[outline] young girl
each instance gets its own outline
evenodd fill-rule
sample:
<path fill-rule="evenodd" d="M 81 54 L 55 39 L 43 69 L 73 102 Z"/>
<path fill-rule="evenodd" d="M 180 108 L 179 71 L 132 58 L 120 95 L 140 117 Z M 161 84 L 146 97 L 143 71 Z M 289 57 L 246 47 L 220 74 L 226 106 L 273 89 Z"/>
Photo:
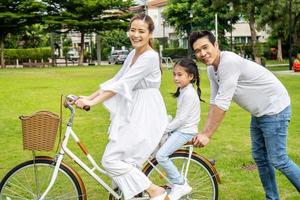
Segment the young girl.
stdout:
<path fill-rule="evenodd" d="M 192 140 L 193 137 L 197 134 L 198 130 L 198 124 L 200 120 L 200 101 L 201 91 L 199 87 L 200 81 L 197 65 L 193 60 L 189 59 L 182 59 L 175 63 L 173 70 L 173 76 L 174 82 L 177 87 L 177 91 L 172 95 L 177 98 L 177 107 L 176 116 L 169 124 L 166 129 L 166 132 L 170 135 L 166 142 L 162 146 L 158 151 L 156 155 L 156 159 L 166 172 L 169 179 L 172 183 L 172 189 L 169 195 L 170 200 L 175 200 L 179 199 L 183 196 L 191 192 L 192 188 L 188 184 L 184 178 L 178 171 L 176 167 L 170 159 L 169 156 L 187 142 Z M 194 89 L 193 84 L 196 83 L 197 91 Z"/>

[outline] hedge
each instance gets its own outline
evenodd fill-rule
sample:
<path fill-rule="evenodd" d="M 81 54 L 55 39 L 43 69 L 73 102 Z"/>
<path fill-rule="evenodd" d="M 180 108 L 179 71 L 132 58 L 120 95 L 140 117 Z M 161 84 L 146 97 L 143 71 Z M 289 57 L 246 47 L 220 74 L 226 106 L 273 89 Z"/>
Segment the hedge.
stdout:
<path fill-rule="evenodd" d="M 172 59 L 176 59 L 180 58 L 187 57 L 188 51 L 187 49 L 181 48 L 168 48 L 164 49 L 162 53 L 163 57 L 171 57 Z"/>
<path fill-rule="evenodd" d="M 28 62 L 30 58 L 32 62 L 35 60 L 39 61 L 40 62 L 43 58 L 44 62 L 47 62 L 49 57 L 50 59 L 51 57 L 51 48 L 46 48 L 38 48 L 20 49 L 5 49 L 4 52 L 5 63 L 8 64 L 15 64 L 17 58 L 19 61 L 19 63 Z"/>

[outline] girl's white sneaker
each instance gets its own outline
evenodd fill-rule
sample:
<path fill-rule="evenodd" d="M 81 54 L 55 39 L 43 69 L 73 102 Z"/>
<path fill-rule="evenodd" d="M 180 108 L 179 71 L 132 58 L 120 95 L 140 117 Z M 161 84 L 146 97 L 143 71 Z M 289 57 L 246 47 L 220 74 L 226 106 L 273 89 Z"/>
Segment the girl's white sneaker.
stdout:
<path fill-rule="evenodd" d="M 170 193 L 168 196 L 169 196 L 170 200 L 178 200 L 182 197 L 188 194 L 192 191 L 192 187 L 185 181 L 186 182 L 182 185 L 174 184 Z"/>

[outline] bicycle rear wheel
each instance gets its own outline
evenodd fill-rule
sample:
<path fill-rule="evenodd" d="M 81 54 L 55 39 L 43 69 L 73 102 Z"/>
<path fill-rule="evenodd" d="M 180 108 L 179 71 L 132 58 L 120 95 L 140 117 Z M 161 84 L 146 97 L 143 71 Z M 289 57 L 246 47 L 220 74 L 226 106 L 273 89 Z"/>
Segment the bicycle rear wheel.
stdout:
<path fill-rule="evenodd" d="M 7 173 L 7 174 L 3 179 L 0 184 L 0 200 L 11 200 L 16 199 L 29 200 L 35 200 L 39 199 L 42 194 L 46 189 L 51 179 L 55 165 L 54 160 L 46 159 L 41 159 L 31 160 L 20 164 Z M 60 165 L 57 178 L 53 186 L 47 195 L 45 199 L 50 200 L 72 200 L 86 200 L 85 190 L 77 176 L 65 165 Z"/>
<path fill-rule="evenodd" d="M 210 165 L 204 159 L 194 153 L 191 157 L 190 164 L 188 171 L 187 178 L 189 184 L 192 188 L 192 192 L 185 196 L 180 199 L 182 200 L 218 200 L 218 190 L 217 175 Z M 144 172 L 154 184 L 164 186 L 167 190 L 171 189 L 168 183 L 164 177 L 158 173 L 158 171 L 149 164 L 144 168 Z M 188 152 L 184 151 L 178 151 L 170 156 L 171 159 L 177 167 L 178 171 L 183 173 L 185 172 L 185 168 L 188 158 Z M 153 164 L 162 172 L 164 173 L 164 170 L 159 166 L 157 161 L 153 159 Z"/>

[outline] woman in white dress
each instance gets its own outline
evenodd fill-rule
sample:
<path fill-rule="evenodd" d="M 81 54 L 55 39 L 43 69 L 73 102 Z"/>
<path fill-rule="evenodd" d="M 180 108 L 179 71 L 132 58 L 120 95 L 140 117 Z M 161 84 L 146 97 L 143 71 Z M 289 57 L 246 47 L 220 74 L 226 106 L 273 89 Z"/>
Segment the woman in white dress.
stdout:
<path fill-rule="evenodd" d="M 122 191 L 125 199 L 130 199 L 144 190 L 149 193 L 151 200 L 161 200 L 168 199 L 166 191 L 162 188 L 152 183 L 143 173 L 140 169 L 158 144 L 168 123 L 165 105 L 159 89 L 161 81 L 161 76 L 160 63 L 158 53 L 153 50 L 151 44 L 152 33 L 154 29 L 154 25 L 152 20 L 148 15 L 142 14 L 138 14 L 131 19 L 129 29 L 129 37 L 134 49 L 130 52 L 121 69 L 112 79 L 100 85 L 100 89 L 88 97 L 83 97 L 76 101 L 76 105 L 81 108 L 87 105 L 92 106 L 102 102 L 109 111 L 111 115 L 111 122 L 109 130 L 109 140 L 102 158 L 102 164 L 114 181 Z"/>

